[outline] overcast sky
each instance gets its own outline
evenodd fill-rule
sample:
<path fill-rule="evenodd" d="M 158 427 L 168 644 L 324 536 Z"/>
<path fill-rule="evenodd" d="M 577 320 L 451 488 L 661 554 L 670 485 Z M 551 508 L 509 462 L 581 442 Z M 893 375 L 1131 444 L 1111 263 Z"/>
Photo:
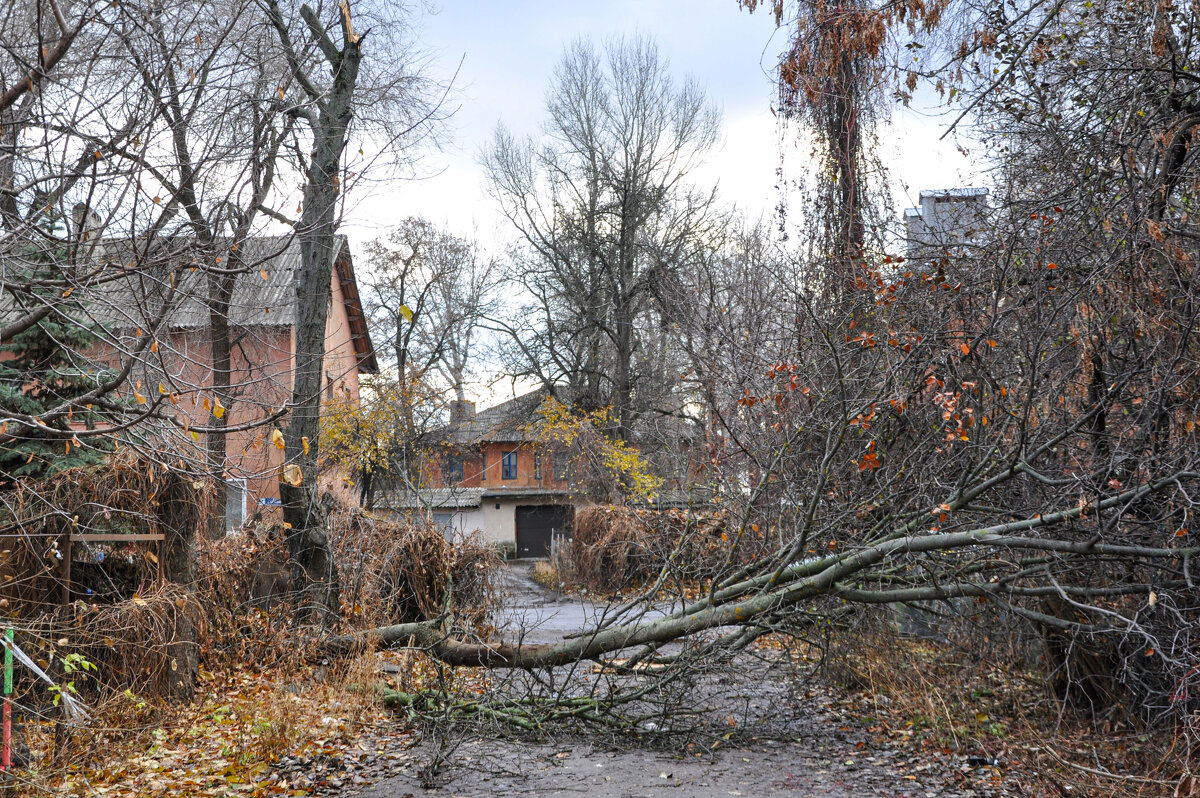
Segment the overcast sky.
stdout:
<path fill-rule="evenodd" d="M 606 0 L 602 2 L 565 2 L 557 0 L 442 0 L 438 10 L 422 19 L 420 40 L 430 53 L 435 74 L 448 78 L 462 61 L 451 102 L 458 107 L 444 137 L 444 152 L 429 153 L 422 162 L 427 179 L 373 185 L 353 200 L 345 228 L 360 253 L 362 244 L 408 215 L 420 215 L 461 235 L 477 235 L 481 242 L 496 248 L 512 239 L 512 232 L 486 195 L 478 156 L 500 121 L 518 135 L 539 133 L 548 81 L 567 44 L 577 37 L 591 37 L 599 44 L 609 37 L 637 33 L 653 36 L 676 77 L 693 76 L 723 111 L 725 145 L 695 177 L 697 183 L 718 185 L 720 198 L 753 216 L 768 215 L 780 200 L 776 172 L 783 156 L 790 174 L 800 169 L 809 152 L 795 129 L 781 131 L 769 107 L 775 95 L 770 72 L 784 43 L 769 14 L 739 11 L 736 0 Z M 880 133 L 884 159 L 893 175 L 897 210 L 910 203 L 920 189 L 965 185 L 972 181 L 964 159 L 950 142 L 938 142 L 938 121 L 908 110 Z"/>
<path fill-rule="evenodd" d="M 427 154 L 423 163 L 428 179 L 378 186 L 355 204 L 350 216 L 354 238 L 369 238 L 407 214 L 420 214 L 463 235 L 476 231 L 483 240 L 504 241 L 511 235 L 485 195 L 478 155 L 500 120 L 517 134 L 537 133 L 544 114 L 544 97 L 550 75 L 566 44 L 580 36 L 597 40 L 636 32 L 654 37 L 676 76 L 693 75 L 724 112 L 725 145 L 695 179 L 719 185 L 722 198 L 754 215 L 768 213 L 779 201 L 775 174 L 782 152 L 792 161 L 808 156 L 795 131 L 781 132 L 769 108 L 774 95 L 770 70 L 783 43 L 768 14 L 739 11 L 736 0 L 608 0 L 604 2 L 563 2 L 559 0 L 443 0 L 438 11 L 423 18 L 421 40 L 433 57 L 433 69 L 449 76 L 462 60 L 452 104 L 459 106 L 448 127 L 444 152 Z M 937 142 L 936 127 L 910 112 L 884 134 L 885 156 L 900 184 L 910 182 L 912 191 L 958 184 L 963 160 L 949 144 Z"/>

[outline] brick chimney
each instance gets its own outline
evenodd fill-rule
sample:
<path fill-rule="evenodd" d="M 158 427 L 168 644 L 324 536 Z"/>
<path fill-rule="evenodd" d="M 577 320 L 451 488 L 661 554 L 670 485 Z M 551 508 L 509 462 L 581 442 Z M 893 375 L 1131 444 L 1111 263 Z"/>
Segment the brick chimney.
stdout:
<path fill-rule="evenodd" d="M 450 426 L 456 426 L 474 421 L 475 416 L 475 402 L 467 400 L 452 400 L 450 403 Z"/>

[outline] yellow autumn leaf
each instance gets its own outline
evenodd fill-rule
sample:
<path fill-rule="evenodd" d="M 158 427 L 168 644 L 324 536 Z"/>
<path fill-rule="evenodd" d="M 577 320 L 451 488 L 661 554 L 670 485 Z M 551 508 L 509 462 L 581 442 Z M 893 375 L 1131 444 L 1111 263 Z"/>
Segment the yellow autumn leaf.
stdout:
<path fill-rule="evenodd" d="M 285 448 L 285 440 L 283 435 L 279 429 L 273 429 L 271 435 L 271 441 L 276 447 L 281 450 Z"/>
<path fill-rule="evenodd" d="M 400 313 L 407 321 L 411 322 L 414 316 L 413 311 L 405 304 L 400 305 Z"/>
<path fill-rule="evenodd" d="M 265 281 L 269 279 L 269 272 L 265 269 L 261 269 L 260 274 L 261 278 Z"/>
<path fill-rule="evenodd" d="M 145 405 L 147 401 L 146 397 L 135 390 L 134 395 L 136 400 L 139 405 Z"/>
<path fill-rule="evenodd" d="M 212 411 L 214 416 L 218 419 L 222 419 L 226 412 L 226 408 L 222 404 L 218 398 L 215 403 Z"/>
<path fill-rule="evenodd" d="M 301 440 L 303 451 L 305 455 L 308 455 L 310 450 L 309 440 L 305 435 Z"/>
<path fill-rule="evenodd" d="M 193 430 L 190 434 L 194 441 L 199 442 L 200 438 L 199 433 Z"/>

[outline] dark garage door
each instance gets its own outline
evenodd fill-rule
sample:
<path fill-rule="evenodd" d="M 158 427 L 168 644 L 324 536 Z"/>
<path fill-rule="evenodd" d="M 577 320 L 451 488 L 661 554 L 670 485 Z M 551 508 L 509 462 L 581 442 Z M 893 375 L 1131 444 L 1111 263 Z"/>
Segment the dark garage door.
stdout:
<path fill-rule="evenodd" d="M 555 505 L 540 505 L 538 506 L 517 506 L 515 512 L 515 533 L 518 558 L 548 557 L 550 553 L 551 540 L 554 535 L 563 536 L 569 534 L 571 506 Z"/>

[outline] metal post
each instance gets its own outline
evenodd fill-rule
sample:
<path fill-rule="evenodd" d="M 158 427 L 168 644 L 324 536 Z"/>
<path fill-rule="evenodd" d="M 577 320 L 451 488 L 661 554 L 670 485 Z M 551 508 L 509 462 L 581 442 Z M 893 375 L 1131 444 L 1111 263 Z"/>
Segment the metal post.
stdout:
<path fill-rule="evenodd" d="M 13 663 L 12 646 L 14 642 L 14 628 L 10 625 L 5 632 L 6 644 L 4 648 L 3 712 L 3 746 L 0 755 L 0 770 L 6 772 L 10 770 L 12 762 L 12 747 L 11 742 L 12 720 L 11 695 L 13 687 Z"/>

